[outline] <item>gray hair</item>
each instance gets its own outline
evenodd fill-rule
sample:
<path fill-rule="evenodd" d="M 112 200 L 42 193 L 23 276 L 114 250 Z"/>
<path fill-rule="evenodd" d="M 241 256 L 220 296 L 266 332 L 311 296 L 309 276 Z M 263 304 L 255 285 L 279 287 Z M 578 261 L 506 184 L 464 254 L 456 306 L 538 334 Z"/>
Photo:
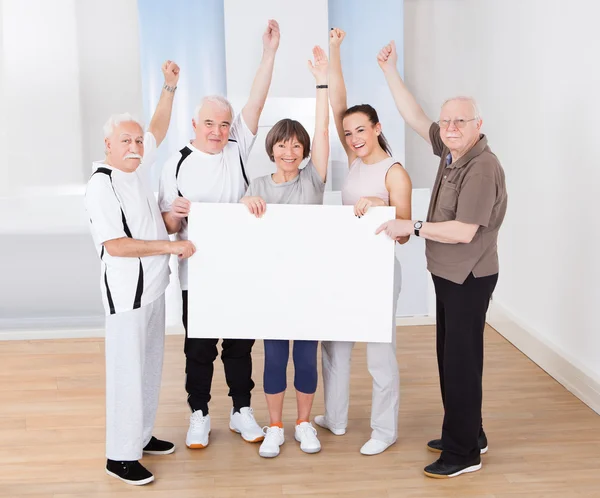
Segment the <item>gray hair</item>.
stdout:
<path fill-rule="evenodd" d="M 133 122 L 139 125 L 143 130 L 144 128 L 140 121 L 133 116 L 129 113 L 122 113 L 120 114 L 115 114 L 110 117 L 103 127 L 104 138 L 108 138 L 112 135 L 114 131 L 121 123 L 128 122 Z"/>
<path fill-rule="evenodd" d="M 198 120 L 200 112 L 203 106 L 207 103 L 213 103 L 222 109 L 228 111 L 233 119 L 234 115 L 234 111 L 232 106 L 230 102 L 224 97 L 220 95 L 210 95 L 202 98 L 200 104 L 196 107 L 194 115 L 195 119 Z"/>
<path fill-rule="evenodd" d="M 448 99 L 442 104 L 442 108 L 448 103 L 455 100 L 467 102 L 471 104 L 474 115 L 473 117 L 477 119 L 477 120 L 481 120 L 482 116 L 478 105 L 476 101 L 473 97 L 463 96 L 456 96 Z"/>

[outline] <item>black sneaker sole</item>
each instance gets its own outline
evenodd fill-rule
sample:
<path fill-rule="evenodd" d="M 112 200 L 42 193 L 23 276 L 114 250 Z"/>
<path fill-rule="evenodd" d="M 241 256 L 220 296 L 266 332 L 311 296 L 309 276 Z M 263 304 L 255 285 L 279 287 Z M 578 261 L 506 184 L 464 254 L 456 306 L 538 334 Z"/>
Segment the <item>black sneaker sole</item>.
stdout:
<path fill-rule="evenodd" d="M 128 484 L 132 485 L 139 486 L 151 483 L 151 482 L 155 480 L 153 475 L 146 479 L 141 480 L 137 481 L 128 480 L 112 472 L 107 469 L 105 469 L 107 474 L 110 476 L 114 477 Z"/>
<path fill-rule="evenodd" d="M 438 479 L 447 479 L 459 476 L 465 473 L 470 473 L 478 471 L 482 468 L 482 464 L 480 462 L 479 464 L 467 467 L 459 471 L 452 474 L 437 474 L 424 471 L 424 474 L 428 477 Z"/>
<path fill-rule="evenodd" d="M 443 452 L 440 449 L 431 447 L 428 445 L 426 445 L 427 449 L 431 452 L 440 454 Z M 489 448 L 487 445 L 485 448 L 480 449 L 480 454 L 482 455 L 487 453 Z"/>

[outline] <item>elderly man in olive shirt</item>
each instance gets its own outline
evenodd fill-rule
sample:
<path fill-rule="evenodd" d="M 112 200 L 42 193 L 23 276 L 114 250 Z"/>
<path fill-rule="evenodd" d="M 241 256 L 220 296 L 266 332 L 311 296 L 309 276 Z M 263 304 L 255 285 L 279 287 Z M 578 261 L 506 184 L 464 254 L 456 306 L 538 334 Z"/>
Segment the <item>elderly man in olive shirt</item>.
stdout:
<path fill-rule="evenodd" d="M 433 124 L 404 84 L 396 68 L 397 56 L 393 41 L 379 52 L 378 63 L 383 71 L 399 111 L 407 123 L 432 146 L 433 153 L 441 159 L 426 221 L 393 220 L 383 224 L 376 232 L 386 232 L 393 240 L 412 234 L 425 238 L 428 269 L 432 275 L 436 293 L 437 355 L 444 414 L 441 438 L 430 441 L 427 448 L 441 454 L 440 458 L 425 468 L 425 475 L 436 478 L 447 478 L 479 470 L 481 466 L 481 456 L 488 448 L 481 417 L 484 332 L 487 308 L 498 279 L 497 235 L 506 212 L 507 200 L 504 172 L 497 158 L 490 150 L 486 136 L 480 133 L 482 120 L 474 99 L 463 97 L 451 98 L 442 105 L 439 121 Z"/>

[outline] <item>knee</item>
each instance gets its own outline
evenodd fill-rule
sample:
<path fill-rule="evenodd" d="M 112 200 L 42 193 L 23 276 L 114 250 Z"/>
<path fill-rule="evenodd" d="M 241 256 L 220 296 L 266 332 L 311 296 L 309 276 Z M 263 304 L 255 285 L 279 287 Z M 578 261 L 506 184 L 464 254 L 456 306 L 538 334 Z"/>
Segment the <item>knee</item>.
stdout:
<path fill-rule="evenodd" d="M 316 391 L 318 378 L 317 363 L 317 349 L 318 343 L 313 341 L 299 341 L 294 343 L 294 350 L 295 388 L 300 392 L 308 394 L 312 394 Z"/>
<path fill-rule="evenodd" d="M 186 357 L 190 360 L 201 363 L 212 363 L 216 358 L 218 353 L 217 350 L 216 343 L 209 342 L 203 339 L 187 339 L 185 343 L 184 350 Z"/>
<path fill-rule="evenodd" d="M 222 358 L 246 358 L 251 356 L 252 348 L 256 340 L 244 339 L 233 339 L 231 340 L 223 340 L 223 347 Z"/>
<path fill-rule="evenodd" d="M 352 348 L 353 348 L 353 343 L 349 342 L 330 342 L 322 342 L 323 356 L 330 365 L 335 368 L 343 368 L 348 369 L 350 368 Z"/>
<path fill-rule="evenodd" d="M 277 394 L 286 390 L 287 384 L 286 378 L 287 376 L 287 365 L 289 357 L 289 345 L 288 341 L 270 340 L 264 340 L 265 358 L 263 384 L 264 390 L 266 394 Z"/>
<path fill-rule="evenodd" d="M 295 362 L 295 371 L 294 386 L 297 391 L 306 394 L 313 394 L 316 392 L 318 380 L 318 373 L 316 364 L 300 362 L 301 363 Z"/>

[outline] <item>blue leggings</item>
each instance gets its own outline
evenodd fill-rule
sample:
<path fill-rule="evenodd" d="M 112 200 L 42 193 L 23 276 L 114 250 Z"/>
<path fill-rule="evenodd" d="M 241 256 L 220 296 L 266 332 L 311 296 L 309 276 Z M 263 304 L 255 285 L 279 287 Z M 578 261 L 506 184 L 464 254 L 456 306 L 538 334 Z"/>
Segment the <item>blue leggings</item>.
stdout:
<path fill-rule="evenodd" d="M 265 394 L 277 394 L 285 391 L 287 386 L 287 366 L 289 358 L 289 340 L 264 340 L 265 361 L 263 383 Z M 317 369 L 317 355 L 318 341 L 295 340 L 293 344 L 293 358 L 295 371 L 294 386 L 297 391 L 307 394 L 312 394 L 316 392 L 318 376 Z"/>

